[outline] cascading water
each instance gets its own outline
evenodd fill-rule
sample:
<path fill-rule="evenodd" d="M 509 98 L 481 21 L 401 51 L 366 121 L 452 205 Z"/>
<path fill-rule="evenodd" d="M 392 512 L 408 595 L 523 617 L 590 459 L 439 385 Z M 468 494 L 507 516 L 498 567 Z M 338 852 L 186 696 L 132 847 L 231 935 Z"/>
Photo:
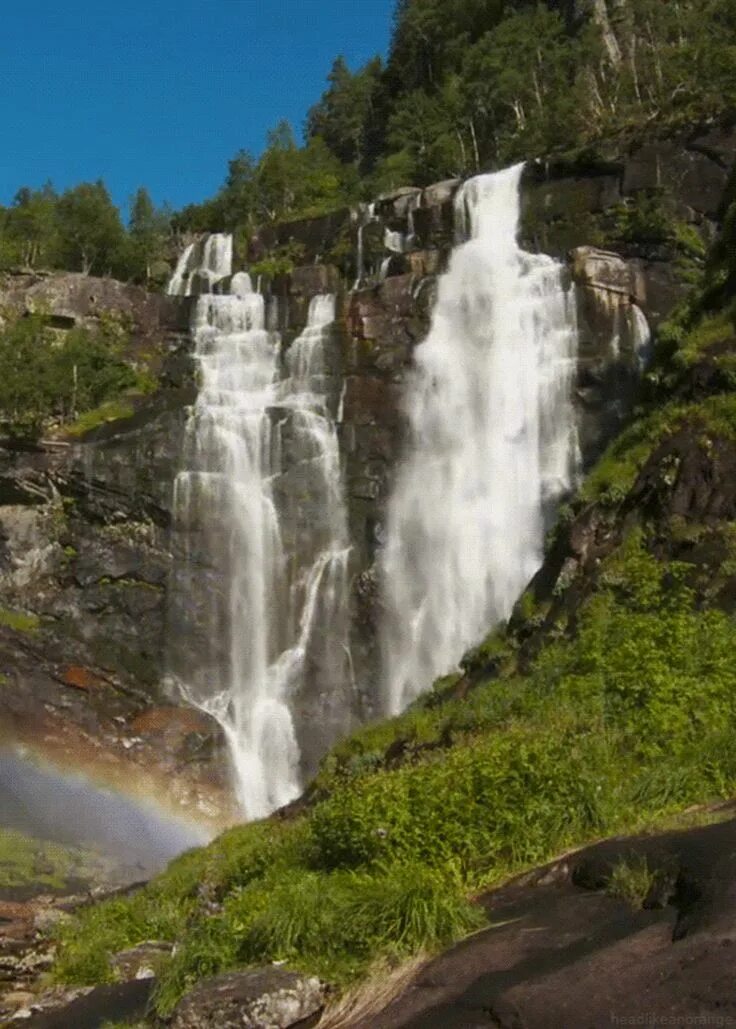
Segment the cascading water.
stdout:
<path fill-rule="evenodd" d="M 313 744 L 320 753 L 348 726 L 350 711 L 347 592 L 348 545 L 336 433 L 327 398 L 326 343 L 335 312 L 334 296 L 314 297 L 306 330 L 290 345 L 283 367 L 279 335 L 265 329 L 264 297 L 252 291 L 248 275 L 238 272 L 229 282 L 230 293 L 198 296 L 192 325 L 201 387 L 186 428 L 183 469 L 175 481 L 175 520 L 178 545 L 172 604 L 177 644 L 170 662 L 172 677 L 188 701 L 214 716 L 224 730 L 231 752 L 240 803 L 247 818 L 260 817 L 298 796 L 305 761 L 303 735 L 312 718 L 323 737 Z M 171 287 L 189 289 L 198 276 L 212 285 L 214 272 L 230 273 L 230 250 L 209 238 L 203 250 L 203 269 L 183 265 Z"/>
<path fill-rule="evenodd" d="M 232 236 L 225 234 L 211 234 L 198 243 L 188 245 L 178 260 L 177 266 L 167 288 L 168 295 L 187 296 L 195 292 L 207 292 L 216 282 L 229 275 L 232 261 Z"/>
<path fill-rule="evenodd" d="M 365 276 L 364 235 L 364 228 L 376 220 L 375 210 L 376 206 L 374 202 L 367 205 L 361 205 L 358 212 L 359 223 L 357 233 L 356 278 L 352 289 L 359 289 L 363 283 Z"/>
<path fill-rule="evenodd" d="M 386 541 L 380 559 L 385 608 L 382 642 L 386 711 L 396 714 L 439 676 L 453 669 L 467 648 L 507 615 L 541 562 L 544 532 L 556 503 L 573 485 L 579 456 L 571 391 L 577 336 L 573 289 L 565 289 L 562 266 L 549 257 L 523 252 L 516 243 L 522 164 L 495 174 L 479 176 L 463 184 L 455 200 L 456 222 L 464 242 L 454 249 L 447 273 L 441 278 L 430 333 L 417 350 L 406 402 L 411 435 L 409 451 L 399 471 L 387 512 Z"/>

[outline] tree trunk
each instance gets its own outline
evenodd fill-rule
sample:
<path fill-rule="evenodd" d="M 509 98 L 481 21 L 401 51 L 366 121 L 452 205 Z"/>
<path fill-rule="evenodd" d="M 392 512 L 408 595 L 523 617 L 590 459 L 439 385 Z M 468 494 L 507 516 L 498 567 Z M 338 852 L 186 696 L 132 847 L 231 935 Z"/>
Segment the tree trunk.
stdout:
<path fill-rule="evenodd" d="M 480 160 L 479 151 L 475 127 L 473 118 L 471 118 L 469 122 L 473 147 L 475 162 L 475 170 L 480 171 Z"/>
<path fill-rule="evenodd" d="M 616 68 L 620 67 L 622 59 L 621 49 L 615 33 L 612 28 L 607 7 L 606 0 L 592 0 L 592 13 L 593 19 L 600 29 L 603 42 L 610 63 Z"/>

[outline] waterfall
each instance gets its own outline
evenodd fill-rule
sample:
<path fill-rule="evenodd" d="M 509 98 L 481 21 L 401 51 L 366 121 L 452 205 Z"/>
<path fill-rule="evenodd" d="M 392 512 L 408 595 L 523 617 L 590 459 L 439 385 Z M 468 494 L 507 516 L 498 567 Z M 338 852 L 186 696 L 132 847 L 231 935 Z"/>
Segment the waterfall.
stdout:
<path fill-rule="evenodd" d="M 187 295 L 189 290 L 189 269 L 195 245 L 192 243 L 187 246 L 180 256 L 175 270 L 167 286 L 167 292 L 169 295 L 180 296 Z"/>
<path fill-rule="evenodd" d="M 545 529 L 557 502 L 572 486 L 579 460 L 571 393 L 577 337 L 574 290 L 566 288 L 563 267 L 548 256 L 523 252 L 516 243 L 522 164 L 495 174 L 478 176 L 462 185 L 455 200 L 456 226 L 462 242 L 454 249 L 447 272 L 441 277 L 429 335 L 416 350 L 406 403 L 410 432 L 408 451 L 398 473 L 387 509 L 386 540 L 380 559 L 385 611 L 382 638 L 386 711 L 397 713 L 441 675 L 453 670 L 466 650 L 506 616 L 541 562 Z"/>
<path fill-rule="evenodd" d="M 360 288 L 365 278 L 364 237 L 364 230 L 366 225 L 370 224 L 376 220 L 376 216 L 375 212 L 376 206 L 374 202 L 367 205 L 360 205 L 358 213 L 359 221 L 357 233 L 356 272 L 356 278 L 352 288 L 356 290 Z"/>
<path fill-rule="evenodd" d="M 213 287 L 215 283 L 229 275 L 232 261 L 232 236 L 225 234 L 212 234 L 186 247 L 179 259 L 174 273 L 167 287 L 167 294 L 177 296 L 188 296 L 195 292 L 202 292 L 202 285 L 206 290 Z M 194 282 L 196 277 L 200 282 Z"/>
<path fill-rule="evenodd" d="M 299 795 L 305 770 L 314 771 L 315 759 L 350 725 L 348 629 L 348 541 L 336 431 L 330 408 L 331 375 L 326 353 L 336 305 L 332 295 L 312 299 L 306 328 L 283 355 L 279 334 L 267 330 L 264 296 L 252 291 L 249 275 L 241 272 L 229 279 L 229 294 L 207 292 L 197 298 L 192 330 L 201 387 L 187 422 L 182 469 L 174 482 L 175 566 L 172 592 L 173 650 L 170 660 L 171 678 L 188 701 L 215 717 L 223 729 L 231 754 L 239 800 L 247 818 L 261 817 Z M 209 237 L 201 252 L 202 266 L 178 268 L 171 287 L 190 289 L 195 281 L 212 287 L 230 274 L 231 244 L 228 237 Z"/>

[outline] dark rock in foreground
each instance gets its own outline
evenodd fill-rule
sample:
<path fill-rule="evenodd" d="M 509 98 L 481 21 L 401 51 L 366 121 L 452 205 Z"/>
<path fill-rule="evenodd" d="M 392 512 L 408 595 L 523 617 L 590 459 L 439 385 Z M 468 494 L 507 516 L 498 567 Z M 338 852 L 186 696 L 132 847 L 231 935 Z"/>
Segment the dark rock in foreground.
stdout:
<path fill-rule="evenodd" d="M 465 940 L 425 966 L 400 996 L 383 1011 L 355 1024 L 354 1029 L 539 1029 L 588 1029 L 610 1025 L 659 1024 L 736 1024 L 736 994 L 733 971 L 736 948 L 736 818 L 723 823 L 655 836 L 612 839 L 569 856 L 482 898 L 493 926 Z M 622 863 L 645 862 L 654 883 L 666 883 L 667 889 L 651 891 L 640 910 L 605 891 L 613 869 Z"/>
<path fill-rule="evenodd" d="M 174 1016 L 172 1029 L 207 1029 L 216 1025 L 220 1029 L 288 1029 L 293 1026 L 305 1027 L 315 1025 L 324 1004 L 324 988 L 318 979 L 304 976 L 276 967 L 225 974 L 202 982 L 179 1003 Z"/>

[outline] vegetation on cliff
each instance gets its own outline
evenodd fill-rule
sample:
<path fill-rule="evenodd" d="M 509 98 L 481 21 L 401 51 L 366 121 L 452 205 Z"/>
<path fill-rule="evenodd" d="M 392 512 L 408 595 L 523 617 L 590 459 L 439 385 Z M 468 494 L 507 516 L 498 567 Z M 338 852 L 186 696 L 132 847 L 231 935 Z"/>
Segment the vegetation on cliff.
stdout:
<path fill-rule="evenodd" d="M 124 323 L 111 315 L 102 318 L 96 329 L 76 328 L 59 335 L 41 313 L 13 320 L 0 331 L 0 425 L 5 432 L 15 436 L 34 437 L 50 426 L 64 426 L 69 431 L 82 431 L 103 420 L 114 400 L 117 417 L 123 408 L 130 413 L 123 400 L 127 394 L 147 392 L 154 384 L 144 368 L 137 368 L 124 356 L 129 334 Z"/>
<path fill-rule="evenodd" d="M 138 894 L 91 908 L 62 933 L 56 975 L 67 982 L 93 982 L 112 978 L 109 954 L 147 938 L 179 942 L 157 988 L 157 1009 L 166 1014 L 190 985 L 201 977 L 236 966 L 284 960 L 344 986 L 380 964 L 441 946 L 483 922 L 472 896 L 506 876 L 598 837 L 651 825 L 695 805 L 734 795 L 736 788 L 736 621 L 736 392 L 728 370 L 736 349 L 731 317 L 733 250 L 717 246 L 698 294 L 663 333 L 638 415 L 566 509 L 550 541 L 546 561 L 508 624 L 466 656 L 462 672 L 441 681 L 399 718 L 363 728 L 328 754 L 300 813 L 231 830 L 205 849 L 189 852 Z M 614 881 L 613 891 L 631 886 Z"/>
<path fill-rule="evenodd" d="M 398 0 L 387 62 L 375 58 L 353 73 L 339 56 L 328 75 L 328 88 L 307 115 L 305 145 L 301 148 L 285 124 L 272 133 L 260 161 L 243 151 L 231 161 L 225 185 L 210 202 L 185 208 L 174 220 L 178 228 L 252 230 L 265 223 L 311 215 L 406 185 L 422 185 L 539 155 L 577 154 L 592 157 L 599 148 L 618 152 L 648 131 L 666 133 L 731 114 L 736 102 L 736 78 L 733 73 L 736 20 L 728 0 L 697 0 L 688 4 L 630 0 L 617 4 L 538 3 L 527 0 L 492 3 L 464 0 Z"/>

